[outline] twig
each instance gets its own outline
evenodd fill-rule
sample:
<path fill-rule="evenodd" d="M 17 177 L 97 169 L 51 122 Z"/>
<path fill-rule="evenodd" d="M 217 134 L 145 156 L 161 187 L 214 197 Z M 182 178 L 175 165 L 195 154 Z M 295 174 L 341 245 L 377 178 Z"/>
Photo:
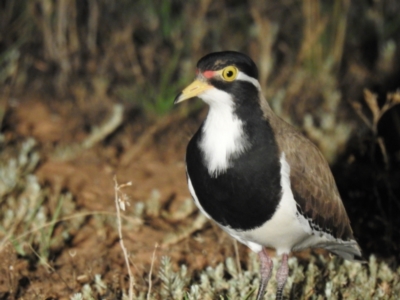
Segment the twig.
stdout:
<path fill-rule="evenodd" d="M 262 87 L 266 87 L 269 76 L 270 75 L 274 65 L 273 46 L 278 34 L 279 25 L 268 18 L 266 14 L 262 12 L 266 7 L 268 5 L 266 1 L 250 1 L 250 9 L 251 15 L 253 19 L 257 29 L 257 38 L 259 46 L 260 51 L 259 60 L 260 58 L 259 65 L 260 65 L 259 72 L 260 83 Z M 267 31 L 269 35 L 264 35 Z"/>
<path fill-rule="evenodd" d="M 149 277 L 148 275 L 149 284 L 147 296 L 147 300 L 150 300 L 152 285 L 152 280 L 151 278 L 154 264 L 155 258 L 155 254 L 158 247 L 158 245 L 156 242 L 155 247 L 152 256 L 151 264 L 150 268 Z"/>
<path fill-rule="evenodd" d="M 162 118 L 146 130 L 146 132 L 136 141 L 134 146 L 127 150 L 121 158 L 121 163 L 120 161 L 121 166 L 128 166 L 131 162 L 147 145 L 151 143 L 155 134 L 170 125 L 173 118 L 171 115 Z"/>
<path fill-rule="evenodd" d="M 103 124 L 99 127 L 94 127 L 89 137 L 82 143 L 82 148 L 87 149 L 91 147 L 98 142 L 102 140 L 110 134 L 115 131 L 116 128 L 122 123 L 123 119 L 123 112 L 124 110 L 122 104 L 115 104 L 113 108 L 112 113 L 109 119 Z"/>
<path fill-rule="evenodd" d="M 131 148 L 126 151 L 122 156 L 120 162 L 120 166 L 124 167 L 129 165 L 136 157 L 144 151 L 148 145 L 152 142 L 155 135 L 165 129 L 172 124 L 178 122 L 182 119 L 186 118 L 188 114 L 182 114 L 175 113 L 168 115 L 161 118 L 157 121 L 144 132 Z"/>
<path fill-rule="evenodd" d="M 198 214 L 198 215 L 191 225 L 185 228 L 180 232 L 167 235 L 164 239 L 161 247 L 166 247 L 175 244 L 184 239 L 188 237 L 194 232 L 203 228 L 206 223 L 208 219 L 201 213 Z"/>
<path fill-rule="evenodd" d="M 133 288 L 135 284 L 134 278 L 131 271 L 129 262 L 128 253 L 124 245 L 122 232 L 122 228 L 120 210 L 121 209 L 125 210 L 125 198 L 123 194 L 120 198 L 119 192 L 120 193 L 121 188 L 131 185 L 131 183 L 130 182 L 125 184 L 119 185 L 117 181 L 116 177 L 115 174 L 113 180 L 114 178 L 115 187 L 114 185 L 115 195 L 115 201 L 117 214 L 117 218 L 118 232 L 120 244 L 123 254 L 128 272 L 129 278 L 129 300 L 133 300 Z"/>
<path fill-rule="evenodd" d="M 110 118 L 98 127 L 93 127 L 92 131 L 88 137 L 80 144 L 73 144 L 69 146 L 61 146 L 55 149 L 54 153 L 52 155 L 52 159 L 64 161 L 73 159 L 85 149 L 89 149 L 112 133 L 120 126 L 123 120 L 123 112 L 124 110 L 122 104 L 115 104 L 112 111 Z"/>
<path fill-rule="evenodd" d="M 385 167 L 388 171 L 389 167 L 389 157 L 387 153 L 384 141 L 382 137 L 377 137 L 376 140 L 379 146 L 383 157 Z"/>
<path fill-rule="evenodd" d="M 400 92 L 392 93 L 387 94 L 386 100 L 382 108 L 379 108 L 378 101 L 378 96 L 367 89 L 364 89 L 364 100 L 366 103 L 372 114 L 371 120 L 366 116 L 362 110 L 361 104 L 357 102 L 350 102 L 355 112 L 368 127 L 371 131 L 373 136 L 374 142 L 378 144 L 382 154 L 384 163 L 386 170 L 389 170 L 390 165 L 389 163 L 389 159 L 383 138 L 379 136 L 378 129 L 378 124 L 384 114 L 388 111 L 395 106 L 400 104 Z M 374 150 L 371 151 L 374 153 Z"/>
<path fill-rule="evenodd" d="M 240 261 L 239 253 L 238 248 L 238 244 L 236 239 L 233 240 L 235 254 L 236 262 L 239 276 L 243 275 L 242 274 L 241 266 Z"/>
<path fill-rule="evenodd" d="M 11 240 L 12 235 L 13 236 L 12 232 L 7 233 L 7 234 L 0 242 L 0 251 L 2 251 L 4 247 L 4 245 L 8 242 L 14 243 L 19 240 L 27 236 L 43 229 L 47 227 L 52 226 L 57 223 L 60 222 L 64 222 L 78 218 L 89 216 L 100 215 L 110 215 L 114 216 L 117 214 L 106 211 L 95 211 L 93 212 L 87 212 L 79 213 L 59 219 L 48 222 L 42 225 L 30 230 L 23 233 L 17 237 Z M 120 216 L 126 220 L 130 220 L 135 222 L 135 225 L 139 226 L 142 225 L 143 221 L 141 220 L 142 219 L 123 216 Z"/>
<path fill-rule="evenodd" d="M 47 272 L 49 270 L 54 274 L 56 274 L 59 278 L 71 292 L 72 290 L 72 289 L 68 284 L 66 280 L 59 274 L 57 270 L 50 265 L 38 252 L 34 249 L 32 245 L 28 243 L 27 245 L 36 257 L 39 259 L 40 263 L 47 267 L 48 268 Z"/>

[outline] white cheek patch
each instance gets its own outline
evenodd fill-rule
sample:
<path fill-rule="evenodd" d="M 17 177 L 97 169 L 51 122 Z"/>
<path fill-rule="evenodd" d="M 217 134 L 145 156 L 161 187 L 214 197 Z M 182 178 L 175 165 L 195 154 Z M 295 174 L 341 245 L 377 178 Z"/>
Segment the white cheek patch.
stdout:
<path fill-rule="evenodd" d="M 251 83 L 259 90 L 257 91 L 261 91 L 261 87 L 257 79 L 251 77 L 240 71 L 239 71 L 238 75 L 236 79 L 237 80 L 246 81 Z"/>
<path fill-rule="evenodd" d="M 234 114 L 234 103 L 231 95 L 221 90 L 215 88 L 206 91 L 199 96 L 203 101 L 209 104 L 210 108 L 203 127 L 203 136 L 199 143 L 199 146 L 203 153 L 204 157 L 210 176 L 215 177 L 224 172 L 229 168 L 231 159 L 238 156 L 246 150 L 250 145 L 246 138 L 243 129 L 243 122 Z"/>

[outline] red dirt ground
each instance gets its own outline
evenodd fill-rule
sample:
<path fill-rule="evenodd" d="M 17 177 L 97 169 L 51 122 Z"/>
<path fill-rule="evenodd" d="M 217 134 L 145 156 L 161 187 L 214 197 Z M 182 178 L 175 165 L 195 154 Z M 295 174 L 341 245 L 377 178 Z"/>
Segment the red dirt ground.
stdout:
<path fill-rule="evenodd" d="M 153 285 L 157 288 L 157 275 L 160 258 L 164 255 L 170 256 L 175 266 L 183 263 L 189 266 L 189 270 L 200 270 L 209 265 L 214 266 L 228 256 L 234 256 L 234 246 L 232 240 L 217 227 L 207 222 L 202 228 L 191 235 L 169 245 L 162 245 L 166 237 L 190 225 L 198 214 L 197 210 L 181 220 L 172 220 L 168 217 L 146 214 L 141 219 L 134 216 L 135 203 L 148 201 L 154 189 L 159 191 L 162 211 L 174 214 L 186 199 L 190 197 L 186 184 L 184 160 L 185 147 L 190 137 L 197 128 L 204 113 L 200 113 L 198 118 L 187 119 L 177 116 L 170 122 L 164 122 L 142 147 L 136 150 L 137 144 L 147 133 L 146 128 L 157 125 L 139 116 L 136 120 L 125 120 L 118 130 L 101 143 L 90 149 L 85 150 L 71 160 L 64 161 L 50 158 L 57 146 L 63 146 L 82 141 L 88 134 L 88 130 L 84 130 L 85 114 L 76 112 L 75 108 L 69 103 L 46 104 L 42 101 L 32 100 L 18 102 L 11 109 L 12 128 L 5 133 L 9 136 L 18 139 L 31 136 L 37 140 L 42 158 L 36 174 L 42 187 L 48 187 L 51 195 L 68 190 L 73 196 L 75 210 L 71 215 L 73 219 L 81 214 L 88 214 L 77 229 L 69 225 L 70 221 L 63 222 L 62 228 L 56 228 L 54 235 L 66 228 L 72 238 L 52 251 L 48 264 L 39 263 L 34 254 L 28 257 L 17 257 L 10 246 L 0 254 L 14 269 L 7 278 L 0 279 L 0 295 L 5 299 L 13 299 L 13 295 L 19 297 L 45 299 L 68 299 L 74 293 L 80 292 L 83 284 L 93 282 L 95 274 L 101 274 L 103 280 L 116 295 L 121 288 L 126 291 L 128 284 L 127 272 L 119 242 L 116 226 L 113 176 L 117 175 L 119 184 L 132 181 L 132 186 L 122 189 L 130 198 L 130 205 L 124 213 L 123 226 L 124 241 L 129 253 L 138 290 L 146 291 L 153 252 L 155 250 Z M 96 113 L 87 113 L 99 124 L 109 106 L 105 105 Z M 127 163 L 126 154 L 134 148 L 137 154 Z M 239 251 L 244 258 L 247 249 L 239 245 Z M 45 205 L 55 206 L 49 198 Z"/>

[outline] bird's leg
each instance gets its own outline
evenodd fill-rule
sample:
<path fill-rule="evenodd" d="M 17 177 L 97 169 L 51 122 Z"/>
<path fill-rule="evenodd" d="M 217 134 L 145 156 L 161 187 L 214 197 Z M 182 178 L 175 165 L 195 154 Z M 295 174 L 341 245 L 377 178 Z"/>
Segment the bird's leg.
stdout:
<path fill-rule="evenodd" d="M 260 261 L 260 266 L 261 280 L 260 285 L 257 296 L 256 300 L 260 300 L 262 299 L 264 295 L 265 289 L 271 276 L 273 267 L 273 262 L 271 258 L 268 254 L 265 248 L 263 248 L 258 254 Z"/>
<path fill-rule="evenodd" d="M 276 274 L 277 286 L 276 300 L 280 300 L 283 299 L 283 289 L 286 283 L 288 276 L 289 272 L 288 261 L 288 254 L 283 254 L 281 264 Z"/>

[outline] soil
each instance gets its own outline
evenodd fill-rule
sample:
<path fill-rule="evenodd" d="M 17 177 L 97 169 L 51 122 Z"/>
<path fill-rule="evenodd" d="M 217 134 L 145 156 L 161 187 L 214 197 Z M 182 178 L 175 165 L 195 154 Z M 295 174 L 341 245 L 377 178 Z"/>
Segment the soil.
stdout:
<path fill-rule="evenodd" d="M 9 140 L 18 141 L 34 136 L 42 159 L 35 172 L 42 188 L 49 190 L 45 204 L 50 211 L 55 211 L 55 195 L 69 192 L 72 196 L 73 210 L 56 225 L 52 238 L 55 240 L 67 231 L 68 238 L 51 247 L 47 257 L 40 257 L 35 250 L 41 245 L 33 245 L 25 255 L 18 255 L 10 244 L 0 251 L 0 269 L 3 274 L 0 278 L 0 299 L 69 299 L 74 293 L 81 292 L 84 284 L 94 282 L 98 273 L 107 287 L 104 298 L 115 299 L 128 289 L 127 270 L 120 245 L 116 223 L 114 175 L 120 184 L 133 183 L 121 189 L 129 199 L 129 205 L 123 213 L 123 235 L 138 291 L 146 292 L 149 284 L 149 272 L 154 289 L 159 288 L 160 281 L 157 274 L 162 256 L 170 256 L 175 268 L 183 264 L 187 265 L 190 273 L 202 270 L 207 266 L 215 266 L 229 256 L 238 257 L 244 266 L 247 259 L 249 249 L 239 244 L 236 254 L 234 241 L 217 227 L 208 221 L 183 236 L 184 229 L 191 227 L 200 213 L 193 206 L 188 213 L 181 213 L 190 196 L 186 183 L 184 157 L 187 143 L 205 116 L 205 111 L 199 111 L 187 119 L 177 111 L 157 121 L 145 118 L 140 112 L 126 108 L 124 121 L 115 131 L 93 147 L 81 151 L 69 159 L 61 159 L 53 156 L 57 149 L 82 142 L 90 133 L 92 127 L 99 124 L 107 117 L 112 105 L 111 101 L 77 108 L 74 103 L 44 100 L 30 96 L 29 100 L 14 99 L 8 106 L 3 135 Z M 383 228 L 388 228 L 384 221 L 366 222 L 369 213 L 381 220 L 374 207 L 367 203 L 362 211 L 354 204 L 367 188 L 374 187 L 367 184 L 369 173 L 365 168 L 351 169 L 347 163 L 335 168 L 336 172 L 347 172 L 348 177 L 341 177 L 338 182 L 339 187 L 354 183 L 355 178 L 362 178 L 358 188 L 346 190 L 344 194 L 355 206 L 348 211 L 357 237 L 366 227 L 384 242 L 371 242 L 370 235 L 366 234 L 359 238 L 366 254 L 384 249 L 393 266 L 398 266 L 393 250 L 397 248 L 399 230 L 393 229 L 391 238 L 384 240 Z M 141 215 L 138 211 L 138 203 L 144 203 L 146 209 Z M 309 251 L 294 255 L 306 258 Z M 385 243 L 390 246 L 382 247 Z"/>
<path fill-rule="evenodd" d="M 127 271 L 120 245 L 116 226 L 114 192 L 114 174 L 119 184 L 133 182 L 122 190 L 129 198 L 129 205 L 123 213 L 123 233 L 125 245 L 129 252 L 133 272 L 138 290 L 147 290 L 149 272 L 153 263 L 152 285 L 157 287 L 159 262 L 162 256 L 169 256 L 175 266 L 186 264 L 190 271 L 201 270 L 209 265 L 214 266 L 229 256 L 234 256 L 234 245 L 232 240 L 214 225 L 208 222 L 199 230 L 179 240 L 165 243 L 166 238 L 191 225 L 199 213 L 196 209 L 182 219 L 161 216 L 161 212 L 173 216 L 190 196 L 186 184 L 184 156 L 187 143 L 199 124 L 204 112 L 188 121 L 178 116 L 167 122 L 152 122 L 137 114 L 134 120 L 125 121 L 116 131 L 100 143 L 69 160 L 52 159 L 52 155 L 57 147 L 80 142 L 88 135 L 89 130 L 85 130 L 85 113 L 77 112 L 71 104 L 62 102 L 52 103 L 38 99 L 17 101 L 10 109 L 6 135 L 14 140 L 35 137 L 43 159 L 35 172 L 41 185 L 50 189 L 52 195 L 64 190 L 72 194 L 75 209 L 70 216 L 79 218 L 80 214 L 88 214 L 78 228 L 69 230 L 70 239 L 50 252 L 49 259 L 43 262 L 34 254 L 18 257 L 9 245 L 0 254 L 13 268 L 12 273 L 3 268 L 8 275 L 0 279 L 0 299 L 10 299 L 21 297 L 47 299 L 67 299 L 75 293 L 81 292 L 83 284 L 92 282 L 96 274 L 100 274 L 108 289 L 117 295 L 120 290 L 127 291 L 128 285 Z M 160 212 L 145 213 L 141 218 L 135 217 L 135 203 L 149 201 L 156 189 L 161 206 Z M 100 123 L 108 104 L 95 112 L 91 112 L 93 118 Z M 158 130 L 148 138 L 148 131 L 153 126 Z M 148 141 L 137 148 L 137 143 L 144 139 Z M 248 251 L 244 247 L 239 246 L 239 253 Z M 50 198 L 46 205 L 54 206 Z M 63 226 L 68 228 L 68 219 Z"/>

